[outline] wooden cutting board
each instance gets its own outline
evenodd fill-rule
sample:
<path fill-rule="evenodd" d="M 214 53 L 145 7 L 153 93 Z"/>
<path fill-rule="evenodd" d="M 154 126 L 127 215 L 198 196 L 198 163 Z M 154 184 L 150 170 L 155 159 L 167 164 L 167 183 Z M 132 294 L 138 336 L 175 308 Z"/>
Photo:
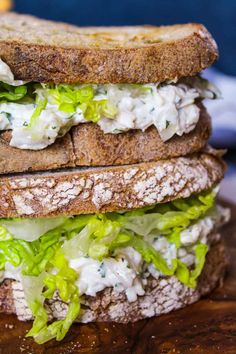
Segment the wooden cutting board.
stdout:
<path fill-rule="evenodd" d="M 231 205 L 232 213 L 232 221 L 222 230 L 224 235 L 230 257 L 230 263 L 228 271 L 223 287 L 219 288 L 207 298 L 202 300 L 195 304 L 188 307 L 160 317 L 141 321 L 134 324 L 125 325 L 117 324 L 102 324 L 74 325 L 70 332 L 62 343 L 53 341 L 42 346 L 35 344 L 32 339 L 27 339 L 23 337 L 32 324 L 18 321 L 15 316 L 0 316 L 0 354 L 16 354 L 20 353 L 37 354 L 102 353 L 100 354 L 113 353 L 156 354 L 160 353 L 165 354 L 175 353 L 184 354 L 213 354 L 217 353 L 226 354 L 236 354 L 236 206 Z"/>

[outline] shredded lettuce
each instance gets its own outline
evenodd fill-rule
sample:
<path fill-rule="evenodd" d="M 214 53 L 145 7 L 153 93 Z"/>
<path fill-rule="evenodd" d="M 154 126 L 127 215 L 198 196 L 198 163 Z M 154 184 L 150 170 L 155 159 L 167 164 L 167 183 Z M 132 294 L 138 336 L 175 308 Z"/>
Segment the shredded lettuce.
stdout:
<path fill-rule="evenodd" d="M 204 192 L 197 196 L 190 197 L 186 199 L 181 199 L 167 203 L 162 205 L 160 204 L 153 207 L 150 207 L 135 211 L 127 212 L 123 214 L 116 216 L 116 219 L 120 221 L 124 225 L 125 229 L 130 230 L 139 235 L 143 236 L 147 236 L 150 234 L 160 235 L 161 234 L 166 236 L 171 243 L 175 243 L 176 247 L 180 248 L 180 232 L 184 229 L 189 226 L 192 221 L 196 220 L 205 214 L 214 205 L 216 193 L 214 190 L 210 192 Z"/>
<path fill-rule="evenodd" d="M 82 111 L 85 119 L 94 123 L 98 122 L 101 116 L 112 119 L 116 116 L 117 112 L 117 108 L 112 103 L 105 99 L 99 100 L 94 100 L 95 91 L 92 85 L 81 85 L 80 87 L 76 86 L 64 85 L 56 85 L 55 87 L 46 90 L 46 94 L 50 102 L 58 105 L 58 109 L 64 112 L 68 113 L 75 114 L 78 109 Z"/>
<path fill-rule="evenodd" d="M 181 282 L 190 288 L 195 288 L 197 284 L 196 279 L 197 281 L 197 279 L 201 273 L 205 262 L 206 255 L 208 251 L 208 245 L 200 243 L 195 246 L 195 267 L 193 270 L 189 270 L 187 266 L 182 262 L 178 259 L 176 261 L 177 265 L 175 274 L 179 281 Z"/>
<path fill-rule="evenodd" d="M 76 281 L 79 275 L 69 265 L 68 261 L 84 255 L 100 261 L 107 257 L 112 256 L 117 249 L 128 246 L 133 247 L 147 264 L 153 264 L 160 273 L 166 276 L 175 275 L 182 283 L 191 288 L 195 287 L 204 265 L 208 248 L 206 244 L 197 243 L 192 250 L 195 254 L 195 269 L 190 269 L 177 258 L 172 260 L 171 266 L 152 245 L 149 241 L 158 236 L 165 236 L 170 243 L 174 243 L 176 247 L 180 247 L 180 232 L 194 222 L 205 215 L 214 205 L 216 191 L 212 190 L 192 197 L 128 212 L 91 215 L 45 219 L 0 219 L 0 270 L 4 270 L 7 263 L 20 268 L 27 300 L 35 319 L 33 326 L 27 336 L 33 336 L 38 343 L 43 343 L 53 338 L 59 340 L 63 339 L 71 325 L 80 312 L 80 301 L 79 290 L 76 285 Z M 45 299 L 51 299 L 57 292 L 64 302 L 68 303 L 68 310 L 64 320 L 56 321 L 48 326 L 48 316 L 44 306 Z"/>
<path fill-rule="evenodd" d="M 95 99 L 95 91 L 92 85 L 83 85 L 77 86 L 58 84 L 60 85 L 49 85 L 45 84 L 42 86 L 36 85 L 35 95 L 36 93 L 36 107 L 30 121 L 30 126 L 37 121 L 40 116 L 41 112 L 46 108 L 47 103 L 56 105 L 58 106 L 58 110 L 73 115 L 78 112 L 82 112 L 85 119 L 92 122 L 97 123 L 102 116 L 111 119 L 115 117 L 117 113 L 117 109 L 115 105 L 114 105 L 106 99 L 98 100 Z"/>
<path fill-rule="evenodd" d="M 43 293 L 43 296 L 48 299 L 51 299 L 57 290 L 63 302 L 69 302 L 68 310 L 65 319 L 63 320 L 54 321 L 52 324 L 48 325 L 48 316 L 42 302 L 37 299 L 33 301 L 30 305 L 31 310 L 35 318 L 32 329 L 27 333 L 27 337 L 32 336 L 38 344 L 44 343 L 54 338 L 59 341 L 63 339 L 71 326 L 78 316 L 80 311 L 80 301 L 78 289 L 75 284 L 78 274 L 68 266 L 68 262 L 63 254 L 59 249 L 50 261 L 50 266 L 57 270 L 57 274 L 49 274 L 45 276 L 43 282 L 46 289 Z"/>
<path fill-rule="evenodd" d="M 36 102 L 36 107 L 30 119 L 30 121 L 28 127 L 32 127 L 36 122 L 37 120 L 40 116 L 42 112 L 46 107 L 47 103 L 47 99 L 46 98 L 42 99 L 38 99 L 37 97 Z"/>
<path fill-rule="evenodd" d="M 10 101 L 11 102 L 18 101 L 23 98 L 27 95 L 27 86 L 25 85 L 18 86 L 14 86 L 1 82 L 0 83 L 0 102 L 6 102 Z"/>
<path fill-rule="evenodd" d="M 48 231 L 57 227 L 63 224 L 68 219 L 63 217 L 56 217 L 54 218 L 48 218 L 26 219 L 15 218 L 9 219 L 0 219 L 0 241 L 3 240 L 2 237 L 6 237 L 11 238 L 20 239 L 31 242 L 38 239 L 39 237 L 43 235 Z"/>
<path fill-rule="evenodd" d="M 22 104 L 30 102 L 35 104 L 35 108 L 28 124 L 24 124 L 27 128 L 31 128 L 36 125 L 39 118 L 43 110 L 45 110 L 48 103 L 58 106 L 58 110 L 73 115 L 82 112 L 85 119 L 92 122 L 97 123 L 102 116 L 112 120 L 117 114 L 117 107 L 106 99 L 95 99 L 95 88 L 91 85 L 67 85 L 61 84 L 57 85 L 51 84 L 40 84 L 30 83 L 19 86 L 12 86 L 2 82 L 0 82 L 0 103 L 7 102 L 15 102 L 23 99 Z"/>

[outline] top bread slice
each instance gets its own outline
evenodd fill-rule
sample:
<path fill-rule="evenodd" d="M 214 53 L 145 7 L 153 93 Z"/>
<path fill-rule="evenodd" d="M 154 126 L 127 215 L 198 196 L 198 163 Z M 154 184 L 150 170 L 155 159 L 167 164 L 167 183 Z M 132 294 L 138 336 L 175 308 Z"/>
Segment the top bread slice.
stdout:
<path fill-rule="evenodd" d="M 62 83 L 138 83 L 161 82 L 168 80 L 174 80 L 184 76 L 193 76 L 213 63 L 218 55 L 216 43 L 205 27 L 200 24 L 188 24 L 168 26 L 99 27 L 81 28 L 75 26 L 38 19 L 30 16 L 11 13 L 0 14 L 0 56 L 10 67 L 16 78 L 28 81 Z"/>

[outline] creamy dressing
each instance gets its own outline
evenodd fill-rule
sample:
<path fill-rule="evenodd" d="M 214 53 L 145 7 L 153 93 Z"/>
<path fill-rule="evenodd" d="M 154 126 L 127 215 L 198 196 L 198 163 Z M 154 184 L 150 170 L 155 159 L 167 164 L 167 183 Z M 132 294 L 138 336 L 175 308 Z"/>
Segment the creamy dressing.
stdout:
<path fill-rule="evenodd" d="M 183 84 L 177 85 L 171 84 L 159 87 L 154 84 L 144 85 L 145 91 L 141 94 L 136 93 L 138 89 L 132 88 L 132 85 L 104 85 L 107 95 L 102 96 L 113 103 L 118 109 L 118 114 L 115 119 L 111 119 L 103 118 L 97 123 L 105 133 L 117 133 L 127 131 L 131 129 L 139 129 L 144 131 L 152 125 L 156 127 L 161 137 L 164 141 L 170 139 L 174 134 L 181 135 L 190 131 L 195 127 L 199 119 L 199 109 L 194 103 L 196 98 L 200 96 L 198 91 Z"/>
<path fill-rule="evenodd" d="M 95 92 L 94 100 L 107 100 L 117 108 L 117 114 L 113 119 L 109 118 L 101 117 L 97 123 L 104 133 L 110 133 L 115 134 L 127 131 L 133 129 L 139 129 L 144 131 L 151 126 L 154 125 L 158 131 L 162 140 L 166 141 L 176 134 L 180 136 L 194 129 L 199 119 L 199 109 L 195 102 L 196 98 L 202 98 L 204 95 L 201 89 L 192 87 L 183 83 L 173 84 L 169 83 L 164 85 L 153 84 L 141 85 L 130 85 L 126 84 L 122 85 L 109 84 L 103 85 L 93 85 Z M 40 150 L 54 143 L 57 138 L 63 136 L 73 126 L 83 123 L 88 122 L 84 117 L 83 112 L 78 108 L 75 113 L 68 113 L 58 110 L 58 106 L 53 101 L 46 89 L 42 86 L 36 90 L 38 95 L 43 97 L 47 94 L 48 103 L 37 119 L 37 124 L 30 126 L 29 123 L 36 106 L 35 104 L 23 102 L 19 103 L 0 103 L 0 130 L 12 130 L 12 138 L 9 145 L 22 149 Z M 12 85 L 19 85 L 24 83 L 21 81 L 15 81 L 12 73 L 10 69 L 5 63 L 0 60 L 0 81 L 6 82 Z"/>
<path fill-rule="evenodd" d="M 122 257 L 117 259 L 111 258 L 104 259 L 102 262 L 89 258 L 83 257 L 79 257 L 81 258 L 70 260 L 69 265 L 78 272 L 79 276 L 76 283 L 80 294 L 84 294 L 92 296 L 95 296 L 97 292 L 101 291 L 108 287 L 112 287 L 117 292 L 125 292 L 128 300 L 131 302 L 137 300 L 137 295 L 144 295 L 144 291 L 141 280 L 138 278 L 135 270 L 129 267 L 129 264 L 126 258 Z M 141 257 L 140 259 L 140 264 L 142 264 Z"/>
<path fill-rule="evenodd" d="M 5 62 L 0 59 L 0 81 L 1 81 L 10 85 L 15 86 L 19 86 L 24 84 L 25 82 L 21 80 L 16 80 L 15 81 L 14 76 L 10 68 Z"/>
<path fill-rule="evenodd" d="M 199 241 L 202 243 L 207 243 L 207 237 L 213 230 L 216 224 L 220 224 L 228 222 L 230 218 L 230 213 L 229 209 L 224 208 L 220 206 L 216 206 L 215 210 L 214 211 L 210 213 L 210 215 L 200 220 L 196 223 L 190 226 L 181 232 L 180 236 L 181 240 L 181 244 L 184 246 L 188 246 L 193 244 Z"/>
<path fill-rule="evenodd" d="M 12 138 L 9 145 L 23 149 L 40 150 L 55 142 L 56 139 L 66 134 L 70 129 L 73 126 L 83 122 L 88 122 L 83 118 L 81 110 L 78 109 L 76 114 L 72 115 L 58 110 L 57 106 L 55 105 L 48 104 L 45 110 L 43 110 L 36 124 L 32 126 L 29 125 L 31 117 L 35 108 L 34 104 L 4 103 L 0 104 L 0 130 L 12 129 Z"/>

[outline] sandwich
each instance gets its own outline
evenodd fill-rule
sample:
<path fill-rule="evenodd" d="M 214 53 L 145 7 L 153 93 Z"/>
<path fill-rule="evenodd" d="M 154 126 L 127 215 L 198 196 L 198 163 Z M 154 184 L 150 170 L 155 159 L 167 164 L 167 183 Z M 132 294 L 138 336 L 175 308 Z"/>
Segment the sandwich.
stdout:
<path fill-rule="evenodd" d="M 221 94 L 216 87 L 201 76 L 201 72 L 218 58 L 216 42 L 202 24 L 191 24 L 156 27 L 152 26 L 79 28 L 75 26 L 47 21 L 24 15 L 6 13 L 0 15 L 0 272 L 0 313 L 15 313 L 20 321 L 33 320 L 32 329 L 26 334 L 40 344 L 53 339 L 62 340 L 74 322 L 104 321 L 125 323 L 163 314 L 194 302 L 214 289 L 221 281 L 225 271 L 227 256 L 219 229 L 229 218 L 229 211 L 216 202 L 220 182 L 224 175 L 225 165 L 221 158 L 223 151 L 217 151 L 207 144 L 211 130 L 210 118 L 203 104 L 204 99 L 217 99 Z"/>

